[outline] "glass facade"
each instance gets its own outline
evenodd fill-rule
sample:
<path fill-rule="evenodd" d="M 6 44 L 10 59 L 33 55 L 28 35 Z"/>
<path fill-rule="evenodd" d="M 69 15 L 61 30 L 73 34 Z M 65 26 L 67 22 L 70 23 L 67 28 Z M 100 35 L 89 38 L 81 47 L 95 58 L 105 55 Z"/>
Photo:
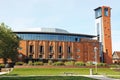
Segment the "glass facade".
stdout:
<path fill-rule="evenodd" d="M 108 16 L 108 8 L 105 8 L 104 11 L 104 15 L 107 16 Z"/>
<path fill-rule="evenodd" d="M 75 42 L 80 42 L 81 37 L 82 38 L 86 38 L 90 39 L 93 37 L 91 36 L 87 37 L 89 36 L 79 35 L 72 35 L 66 34 L 68 35 L 64 34 L 54 34 L 56 33 L 51 34 L 47 33 L 49 34 L 45 33 L 29 33 L 25 32 L 27 33 L 21 33 L 23 32 L 19 33 L 16 32 L 16 33 L 18 36 L 19 37 L 24 40 L 43 40 L 56 41 L 62 41 Z"/>
<path fill-rule="evenodd" d="M 98 18 L 102 16 L 102 10 L 103 9 L 99 8 L 95 10 L 95 18 Z"/>

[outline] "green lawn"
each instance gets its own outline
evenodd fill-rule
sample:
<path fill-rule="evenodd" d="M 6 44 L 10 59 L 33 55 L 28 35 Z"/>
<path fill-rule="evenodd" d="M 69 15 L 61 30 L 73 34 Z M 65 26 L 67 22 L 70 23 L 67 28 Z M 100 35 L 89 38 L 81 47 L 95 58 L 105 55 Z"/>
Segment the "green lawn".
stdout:
<path fill-rule="evenodd" d="M 90 69 L 88 68 L 16 68 L 9 74 L 7 74 L 12 76 L 13 74 L 13 76 L 16 75 L 20 76 L 23 75 L 21 76 L 25 75 L 23 76 L 32 75 L 37 75 L 35 76 L 44 75 L 54 75 L 55 76 L 64 75 L 64 72 L 68 72 L 73 73 L 76 75 L 89 75 L 89 73 Z M 120 74 L 119 70 L 118 72 L 108 68 L 98 68 L 98 74 L 105 75 L 120 75 Z M 93 69 L 94 74 L 95 72 L 95 70 Z"/>
<path fill-rule="evenodd" d="M 84 68 L 16 68 L 8 75 L 20 75 L 18 76 L 22 75 L 26 76 L 24 75 L 54 75 L 55 76 L 60 75 L 64 75 L 64 72 L 69 72 L 67 73 L 71 72 L 70 73 L 78 74 L 76 75 L 81 74 L 89 74 L 89 69 L 87 68 L 82 69 Z"/>
<path fill-rule="evenodd" d="M 0 80 L 9 80 L 7 79 L 12 80 L 49 80 L 47 79 L 52 80 L 92 80 L 94 79 L 90 79 L 83 77 L 80 76 L 85 75 L 89 75 L 90 68 L 14 68 L 14 70 L 8 74 L 4 75 L 1 75 Z M 120 79 L 119 74 L 120 76 L 120 71 L 115 71 L 111 69 L 107 68 L 98 68 L 98 74 L 103 75 L 110 76 L 108 77 L 116 78 Z M 64 72 L 70 73 L 74 73 L 73 74 L 72 77 L 70 74 L 66 76 L 64 73 Z M 95 70 L 93 67 L 93 71 L 95 74 Z M 12 76 L 8 78 L 7 76 Z M 77 76 L 73 76 L 74 75 L 79 75 Z M 2 77 L 5 76 L 7 77 Z M 117 75 L 119 76 L 116 76 Z"/>
<path fill-rule="evenodd" d="M 120 75 L 108 75 L 108 77 L 118 79 L 120 79 Z"/>
<path fill-rule="evenodd" d="M 0 77 L 0 80 L 97 80 L 95 79 L 89 78 L 78 76 L 33 76 L 31 77 Z"/>
<path fill-rule="evenodd" d="M 99 68 L 98 70 L 98 74 L 107 75 L 120 75 L 120 71 L 116 71 L 112 69 L 108 68 Z"/>

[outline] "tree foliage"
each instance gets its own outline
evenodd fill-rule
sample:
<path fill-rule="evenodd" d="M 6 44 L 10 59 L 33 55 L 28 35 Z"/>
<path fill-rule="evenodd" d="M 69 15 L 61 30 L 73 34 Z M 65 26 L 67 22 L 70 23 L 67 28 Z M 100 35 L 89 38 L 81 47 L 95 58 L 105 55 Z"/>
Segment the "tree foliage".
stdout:
<path fill-rule="evenodd" d="M 0 25 L 0 59 L 1 57 L 4 61 L 4 63 L 7 63 L 8 59 L 12 59 L 10 60 L 15 61 L 17 57 L 18 52 L 17 48 L 18 50 L 19 44 L 19 39 L 15 33 L 13 33 L 11 29 L 3 23 L 1 24 Z"/>

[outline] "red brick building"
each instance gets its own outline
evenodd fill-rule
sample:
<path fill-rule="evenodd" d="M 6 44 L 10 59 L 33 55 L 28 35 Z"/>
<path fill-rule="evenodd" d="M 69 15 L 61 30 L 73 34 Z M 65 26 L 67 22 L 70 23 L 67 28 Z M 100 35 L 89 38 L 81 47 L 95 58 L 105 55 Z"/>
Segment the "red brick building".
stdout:
<path fill-rule="evenodd" d="M 97 33 L 98 39 L 101 44 L 100 49 L 101 49 L 100 53 L 103 54 L 103 61 L 106 63 L 111 64 L 112 62 L 112 44 L 111 29 L 111 8 L 106 6 L 101 6 L 103 7 L 99 7 L 95 9 L 95 24 L 97 29 Z"/>
<path fill-rule="evenodd" d="M 104 62 L 110 64 L 112 63 L 112 52 L 111 33 L 111 11 L 110 13 L 111 8 L 109 7 L 103 6 L 95 9 L 95 23 L 97 30 L 97 36 L 82 34 L 80 34 L 70 33 L 66 31 L 61 29 L 51 28 L 41 28 L 41 30 L 33 31 L 18 31 L 13 33 L 15 33 L 21 38 L 20 45 L 19 53 L 21 53 L 18 56 L 18 61 L 22 61 L 27 62 L 30 60 L 35 61 L 39 61 L 48 62 L 48 60 L 59 61 L 72 61 L 70 60 L 79 61 L 87 62 L 90 61 L 94 62 L 96 61 L 95 58 L 97 59 L 97 62 Z M 95 52 L 95 48 L 97 48 L 96 50 Z M 97 38 L 97 39 L 94 38 L 98 37 Z M 96 54 L 98 55 L 95 55 Z"/>
<path fill-rule="evenodd" d="M 97 53 L 98 54 L 97 57 L 98 60 L 96 61 L 100 62 L 99 47 L 99 42 L 93 38 L 97 36 L 87 35 L 80 34 L 64 33 L 59 33 L 59 30 L 56 34 L 56 32 L 51 32 L 47 31 L 49 32 L 15 32 L 19 35 L 18 36 L 22 38 L 23 40 L 20 41 L 20 45 L 21 49 L 19 51 L 20 55 L 19 56 L 19 60 L 26 61 L 32 60 L 35 61 L 39 61 L 48 62 L 48 60 L 59 61 L 73 61 L 71 60 L 77 61 L 81 61 L 86 62 L 90 61 L 95 62 L 95 58 L 94 47 L 96 47 L 98 48 Z M 28 38 L 26 37 L 29 36 Z M 28 39 L 29 37 L 29 41 Z M 31 39 L 33 40 L 30 40 Z"/>
<path fill-rule="evenodd" d="M 114 51 L 113 56 L 112 54 L 113 59 L 112 57 L 113 60 L 113 64 L 114 63 L 120 64 L 120 51 Z"/>

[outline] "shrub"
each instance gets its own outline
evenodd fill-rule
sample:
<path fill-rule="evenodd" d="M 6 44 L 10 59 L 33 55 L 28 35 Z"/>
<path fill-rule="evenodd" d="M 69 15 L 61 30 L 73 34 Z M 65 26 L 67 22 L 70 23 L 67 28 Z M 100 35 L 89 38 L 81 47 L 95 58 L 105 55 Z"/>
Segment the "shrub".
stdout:
<path fill-rule="evenodd" d="M 98 63 L 97 66 L 106 66 L 106 63 Z"/>
<path fill-rule="evenodd" d="M 84 65 L 89 66 L 93 66 L 94 65 L 92 61 L 89 61 Z"/>
<path fill-rule="evenodd" d="M 52 59 L 51 61 L 50 59 L 48 62 L 48 65 L 52 65 L 53 63 Z"/>
<path fill-rule="evenodd" d="M 44 65 L 43 62 L 35 62 L 32 64 L 37 65 Z"/>
<path fill-rule="evenodd" d="M 65 62 L 64 64 L 70 66 L 72 66 L 76 63 L 73 61 L 67 61 L 69 62 Z"/>
<path fill-rule="evenodd" d="M 23 65 L 25 63 L 23 62 L 17 62 L 14 64 L 19 65 Z"/>
<path fill-rule="evenodd" d="M 29 60 L 28 65 L 33 65 L 32 61 L 30 61 Z"/>
<path fill-rule="evenodd" d="M 85 66 L 85 63 L 83 62 L 75 62 L 75 65 L 78 66 Z"/>
<path fill-rule="evenodd" d="M 5 66 L 5 64 L 0 64 L 0 68 L 4 68 Z"/>
<path fill-rule="evenodd" d="M 22 64 L 25 66 L 28 64 L 26 63 Z"/>
<path fill-rule="evenodd" d="M 112 68 L 120 68 L 120 65 L 114 64 L 108 65 Z"/>
<path fill-rule="evenodd" d="M 60 61 L 56 62 L 54 62 L 53 65 L 56 66 L 60 66 L 64 65 L 64 63 Z"/>

